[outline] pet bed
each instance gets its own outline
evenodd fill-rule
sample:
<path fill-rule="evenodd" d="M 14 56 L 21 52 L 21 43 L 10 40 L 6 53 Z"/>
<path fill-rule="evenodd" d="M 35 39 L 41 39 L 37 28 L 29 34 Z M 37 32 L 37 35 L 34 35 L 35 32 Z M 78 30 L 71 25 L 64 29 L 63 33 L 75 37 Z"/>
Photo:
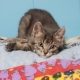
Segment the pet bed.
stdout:
<path fill-rule="evenodd" d="M 31 51 L 26 52 L 24 51 L 20 51 L 6 52 L 5 48 L 5 44 L 1 43 L 0 44 L 0 80 L 80 80 L 80 44 L 79 46 L 80 42 L 78 41 L 80 41 L 78 37 L 75 41 L 75 39 L 70 39 L 72 40 L 67 41 L 67 49 L 63 50 L 63 51 L 56 55 L 51 56 L 51 57 L 46 59 L 46 58 L 39 57 L 39 56 L 34 53 L 30 52 Z"/>

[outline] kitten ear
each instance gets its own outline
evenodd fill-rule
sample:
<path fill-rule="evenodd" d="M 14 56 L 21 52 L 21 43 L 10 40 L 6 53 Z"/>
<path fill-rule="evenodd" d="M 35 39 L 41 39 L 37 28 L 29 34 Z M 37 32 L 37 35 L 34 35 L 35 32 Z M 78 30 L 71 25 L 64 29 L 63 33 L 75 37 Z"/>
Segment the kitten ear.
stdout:
<path fill-rule="evenodd" d="M 44 32 L 43 29 L 43 24 L 42 26 L 41 21 L 40 23 L 39 21 L 35 23 L 32 31 L 32 35 L 35 36 L 39 36 L 37 37 L 42 36 L 43 32 Z"/>
<path fill-rule="evenodd" d="M 58 31 L 54 33 L 54 37 L 57 38 L 62 38 L 63 37 L 65 33 L 65 29 L 63 28 L 61 28 L 57 30 Z"/>

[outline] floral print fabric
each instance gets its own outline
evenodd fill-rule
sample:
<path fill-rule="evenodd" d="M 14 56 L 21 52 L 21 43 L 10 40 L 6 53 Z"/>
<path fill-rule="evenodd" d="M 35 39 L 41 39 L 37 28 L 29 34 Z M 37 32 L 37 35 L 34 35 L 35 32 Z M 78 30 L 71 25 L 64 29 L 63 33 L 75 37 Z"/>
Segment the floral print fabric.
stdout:
<path fill-rule="evenodd" d="M 12 68 L 5 70 L 0 70 L 0 80 L 80 80 L 80 60 L 74 60 L 76 61 L 68 60 L 56 60 L 52 59 L 54 60 L 44 61 L 46 62 L 37 63 L 30 65 L 24 65 Z"/>

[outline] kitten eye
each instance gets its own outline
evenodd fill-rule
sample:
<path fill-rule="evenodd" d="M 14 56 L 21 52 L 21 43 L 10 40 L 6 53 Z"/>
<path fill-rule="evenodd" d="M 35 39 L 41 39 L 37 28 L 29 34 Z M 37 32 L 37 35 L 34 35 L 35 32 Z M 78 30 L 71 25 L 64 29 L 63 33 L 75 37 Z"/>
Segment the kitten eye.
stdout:
<path fill-rule="evenodd" d="M 43 47 L 43 44 L 41 43 L 39 43 L 39 46 Z"/>
<path fill-rule="evenodd" d="M 51 49 L 55 47 L 53 44 L 50 48 Z"/>

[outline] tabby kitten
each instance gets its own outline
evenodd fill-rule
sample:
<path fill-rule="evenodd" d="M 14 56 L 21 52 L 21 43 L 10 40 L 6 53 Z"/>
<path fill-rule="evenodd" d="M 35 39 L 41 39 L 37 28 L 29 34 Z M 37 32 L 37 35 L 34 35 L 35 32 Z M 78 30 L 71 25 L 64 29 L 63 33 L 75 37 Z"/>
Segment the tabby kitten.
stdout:
<path fill-rule="evenodd" d="M 24 50 L 29 51 L 27 50 L 34 51 L 38 54 L 38 55 L 48 57 L 54 54 L 57 54 L 58 53 L 60 48 L 63 48 L 64 44 L 64 34 L 65 30 L 62 28 L 60 28 L 54 19 L 49 12 L 45 11 L 46 10 L 36 9 L 32 9 L 30 10 L 24 14 L 25 15 L 21 18 L 18 31 L 18 38 L 25 39 L 29 42 L 19 41 L 14 42 L 16 43 L 10 43 L 6 46 L 8 51 L 17 50 Z"/>

